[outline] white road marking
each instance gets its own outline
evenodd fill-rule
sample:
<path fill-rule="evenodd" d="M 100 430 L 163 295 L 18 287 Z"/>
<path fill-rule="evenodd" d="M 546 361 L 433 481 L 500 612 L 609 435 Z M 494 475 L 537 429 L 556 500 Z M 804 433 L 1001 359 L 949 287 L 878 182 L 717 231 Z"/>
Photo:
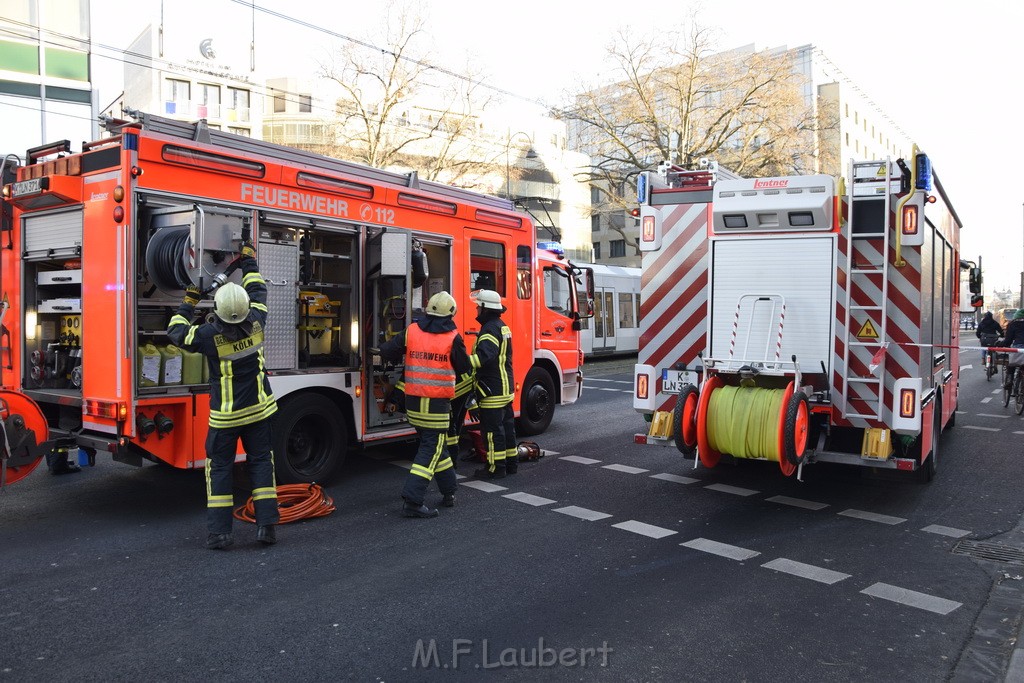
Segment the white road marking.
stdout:
<path fill-rule="evenodd" d="M 555 509 L 553 511 L 588 521 L 595 521 L 605 519 L 611 517 L 612 515 L 599 512 L 576 506 L 569 506 Z"/>
<path fill-rule="evenodd" d="M 522 492 L 515 492 L 517 493 L 505 494 L 503 497 L 537 507 L 552 504 L 558 501 Z"/>
<path fill-rule="evenodd" d="M 829 506 L 828 504 L 783 496 L 774 496 L 765 500 L 769 501 L 811 510 L 819 510 Z"/>
<path fill-rule="evenodd" d="M 602 466 L 602 468 L 626 473 L 633 474 L 640 474 L 650 471 L 647 469 L 640 468 L 619 464 L 608 465 Z"/>
<path fill-rule="evenodd" d="M 698 479 L 665 473 L 660 473 L 658 474 L 650 475 L 651 478 L 683 484 L 689 484 L 701 481 Z"/>
<path fill-rule="evenodd" d="M 1014 431 L 1013 434 L 1018 435 L 1024 435 L 1024 431 Z"/>
<path fill-rule="evenodd" d="M 980 402 L 984 404 L 989 403 L 992 399 L 992 397 L 987 397 L 983 399 Z"/>
<path fill-rule="evenodd" d="M 479 490 L 487 493 L 507 490 L 507 487 L 505 487 L 483 481 L 472 480 L 461 483 L 461 486 L 467 487 Z"/>
<path fill-rule="evenodd" d="M 996 389 L 991 392 L 993 395 L 997 395 L 1002 394 L 1003 390 L 1001 387 Z"/>
<path fill-rule="evenodd" d="M 837 513 L 840 515 L 891 525 L 896 525 L 907 521 L 906 519 L 864 511 L 853 509 L 848 509 Z"/>
<path fill-rule="evenodd" d="M 632 520 L 612 525 L 614 527 L 652 538 L 659 539 L 678 533 L 676 531 Z"/>
<path fill-rule="evenodd" d="M 602 461 L 590 458 L 575 456 L 563 456 L 558 459 L 561 461 L 567 461 L 574 462 L 582 464 L 594 464 Z"/>
<path fill-rule="evenodd" d="M 405 469 L 411 469 L 413 462 L 408 460 L 396 460 L 390 462 L 390 464 L 401 467 Z"/>
<path fill-rule="evenodd" d="M 876 583 L 860 592 L 864 594 L 932 612 L 941 615 L 946 615 L 963 605 L 961 603 L 883 583 Z"/>
<path fill-rule="evenodd" d="M 984 431 L 997 432 L 1002 430 L 1000 428 L 986 427 L 971 425 L 963 425 L 962 428 L 965 429 L 971 429 L 975 430 Z"/>
<path fill-rule="evenodd" d="M 962 411 L 958 410 L 957 409 L 956 414 L 960 415 L 964 415 L 967 414 L 967 411 Z"/>
<path fill-rule="evenodd" d="M 764 564 L 762 567 L 823 583 L 831 585 L 850 577 L 851 575 L 815 566 L 794 561 L 784 558 L 780 558 Z"/>
<path fill-rule="evenodd" d="M 970 534 L 970 531 L 950 527 L 939 525 L 930 525 L 921 529 L 922 531 L 955 538 L 961 538 Z"/>
<path fill-rule="evenodd" d="M 1011 416 L 1004 414 L 991 414 L 979 413 L 978 416 L 987 417 L 1007 419 Z"/>
<path fill-rule="evenodd" d="M 966 370 L 973 369 L 974 366 L 972 364 L 970 365 L 966 365 L 960 366 L 960 369 L 961 371 Z"/>
<path fill-rule="evenodd" d="M 705 488 L 735 495 L 744 496 L 750 496 L 759 493 L 759 491 L 738 487 L 722 484 L 713 484 L 705 487 Z"/>
<path fill-rule="evenodd" d="M 681 546 L 735 560 L 739 561 L 748 560 L 761 554 L 758 552 L 735 546 L 721 543 L 703 538 L 698 538 L 681 544 Z"/>
<path fill-rule="evenodd" d="M 623 384 L 631 385 L 634 383 L 632 381 L 626 380 L 600 379 L 602 378 L 587 378 L 585 382 L 601 382 Z"/>
<path fill-rule="evenodd" d="M 456 472 L 456 479 L 458 480 L 465 479 L 466 477 L 465 475 L 457 474 Z"/>

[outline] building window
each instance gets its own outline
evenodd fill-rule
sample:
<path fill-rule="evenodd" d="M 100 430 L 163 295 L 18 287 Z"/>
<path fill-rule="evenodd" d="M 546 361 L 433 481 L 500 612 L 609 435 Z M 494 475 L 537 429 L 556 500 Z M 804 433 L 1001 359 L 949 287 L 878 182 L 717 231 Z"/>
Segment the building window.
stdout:
<path fill-rule="evenodd" d="M 601 243 L 596 241 L 593 245 L 594 260 L 596 261 L 601 258 Z"/>
<path fill-rule="evenodd" d="M 220 118 L 220 86 L 200 83 L 197 88 L 196 115 L 201 118 Z"/>
<path fill-rule="evenodd" d="M 611 240 L 609 243 L 609 256 L 613 258 L 616 257 L 625 257 L 625 240 Z"/>
<path fill-rule="evenodd" d="M 278 93 L 273 95 L 273 109 L 274 113 L 284 113 L 286 110 L 286 102 L 285 97 L 283 93 Z"/>
<path fill-rule="evenodd" d="M 226 117 L 229 121 L 248 122 L 250 119 L 250 92 L 247 90 L 229 87 L 227 89 L 227 106 Z"/>
<path fill-rule="evenodd" d="M 191 89 L 191 82 L 172 79 L 165 80 L 164 113 L 189 116 L 188 108 L 191 97 L 190 93 Z"/>
<path fill-rule="evenodd" d="M 234 134 L 249 137 L 251 137 L 250 129 L 246 128 L 234 127 L 229 126 L 227 130 L 231 133 Z"/>
<path fill-rule="evenodd" d="M 312 110 L 312 99 L 311 95 L 299 95 L 299 113 L 310 113 Z"/>
<path fill-rule="evenodd" d="M 600 219 L 600 214 L 594 214 L 591 218 L 591 222 L 592 232 L 599 231 L 601 226 Z"/>

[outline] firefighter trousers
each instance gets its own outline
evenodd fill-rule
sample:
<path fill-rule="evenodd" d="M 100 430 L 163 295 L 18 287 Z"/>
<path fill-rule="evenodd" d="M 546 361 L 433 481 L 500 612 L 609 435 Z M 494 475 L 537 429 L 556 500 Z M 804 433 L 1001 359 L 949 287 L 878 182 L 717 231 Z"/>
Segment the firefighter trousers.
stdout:
<path fill-rule="evenodd" d="M 480 423 L 481 431 L 487 450 L 487 465 L 490 472 L 505 472 L 512 474 L 518 470 L 518 463 L 514 422 L 514 413 L 511 402 L 502 407 L 496 408 L 488 408 L 480 407 Z"/>
<path fill-rule="evenodd" d="M 210 533 L 228 533 L 232 530 L 233 492 L 233 469 L 239 437 L 247 457 L 247 467 L 251 483 L 256 523 L 260 526 L 278 524 L 279 516 L 271 441 L 271 419 L 265 419 L 254 423 L 230 428 L 209 428 L 206 446 L 207 525 Z"/>
<path fill-rule="evenodd" d="M 454 468 L 446 446 L 447 431 L 417 427 L 419 442 L 417 451 L 403 488 L 402 497 L 407 501 L 416 505 L 422 505 L 428 485 L 435 476 L 442 495 L 454 494 L 457 488 L 457 482 Z"/>
<path fill-rule="evenodd" d="M 449 427 L 446 440 L 448 453 L 455 468 L 457 468 L 457 464 L 459 457 L 459 444 L 469 404 L 470 394 L 454 398 L 451 403 L 451 415 Z"/>

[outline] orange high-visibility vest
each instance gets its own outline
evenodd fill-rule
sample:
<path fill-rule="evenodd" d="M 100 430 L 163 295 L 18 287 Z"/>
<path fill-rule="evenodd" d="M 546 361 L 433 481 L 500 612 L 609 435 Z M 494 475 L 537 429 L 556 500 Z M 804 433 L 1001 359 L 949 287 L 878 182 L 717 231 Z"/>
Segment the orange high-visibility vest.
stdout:
<path fill-rule="evenodd" d="M 406 338 L 405 391 L 406 395 L 433 398 L 455 398 L 455 372 L 452 366 L 451 355 L 453 343 L 457 331 L 453 330 L 438 334 L 425 333 L 416 323 L 407 328 Z"/>

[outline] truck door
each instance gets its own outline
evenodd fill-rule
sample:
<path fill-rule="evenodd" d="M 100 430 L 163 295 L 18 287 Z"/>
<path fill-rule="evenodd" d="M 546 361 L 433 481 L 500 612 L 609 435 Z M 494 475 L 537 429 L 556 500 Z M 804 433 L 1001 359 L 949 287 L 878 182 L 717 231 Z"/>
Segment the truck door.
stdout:
<path fill-rule="evenodd" d="M 595 352 L 608 351 L 614 351 L 616 346 L 616 338 L 615 292 L 613 288 L 607 287 L 595 287 L 594 349 Z"/>
<path fill-rule="evenodd" d="M 574 373 L 578 363 L 578 334 L 574 327 L 575 313 L 578 309 L 575 286 L 568 266 L 560 263 L 546 263 L 541 274 L 544 306 L 540 308 L 538 324 L 539 336 L 538 345 L 551 351 L 558 357 L 559 366 L 564 370 L 572 369 Z M 597 349 L 599 342 L 596 332 L 600 329 L 599 324 L 595 319 L 596 324 L 594 345 Z"/>
<path fill-rule="evenodd" d="M 388 401 L 396 384 L 401 379 L 404 368 L 402 364 L 385 365 L 380 358 L 369 353 L 368 349 L 378 347 L 404 330 L 411 320 L 411 261 L 412 237 L 409 231 L 396 228 L 388 228 L 368 238 L 364 258 L 365 295 L 360 327 L 363 331 L 364 375 L 367 379 L 364 419 L 368 430 L 396 425 L 406 422 L 405 414 Z"/>

